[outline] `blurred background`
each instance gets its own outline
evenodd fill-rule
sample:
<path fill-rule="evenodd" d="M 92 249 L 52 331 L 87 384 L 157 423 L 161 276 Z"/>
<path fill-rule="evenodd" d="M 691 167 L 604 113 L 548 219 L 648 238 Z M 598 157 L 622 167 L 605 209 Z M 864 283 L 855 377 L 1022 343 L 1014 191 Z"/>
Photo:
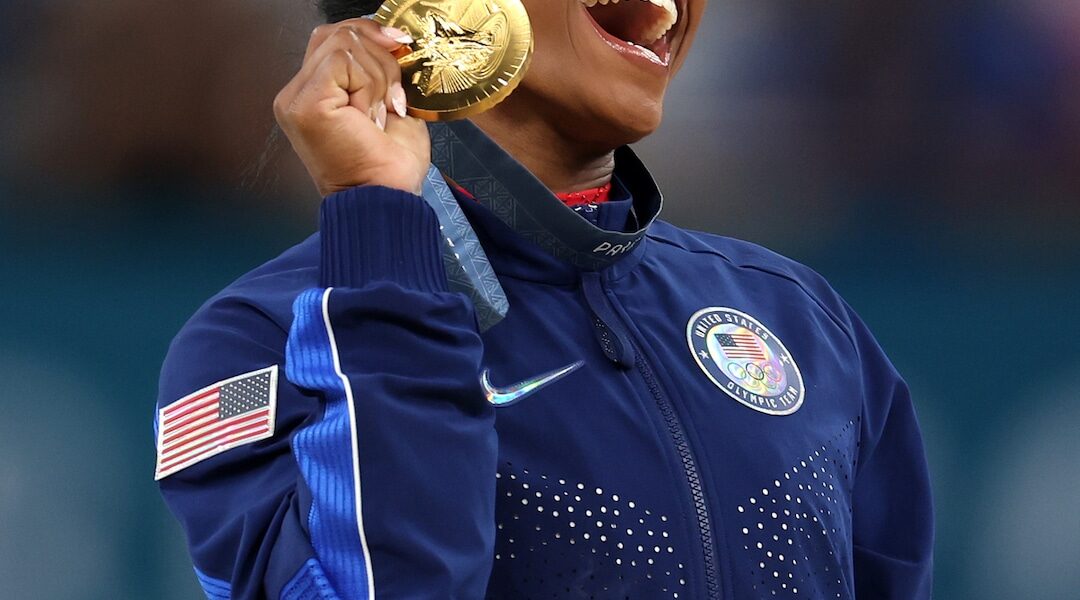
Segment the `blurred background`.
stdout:
<path fill-rule="evenodd" d="M 639 148 L 667 193 L 666 218 L 678 224 L 762 243 L 821 271 L 863 316 L 912 386 L 934 477 L 937 517 L 936 599 L 1077 599 L 1080 587 L 1080 140 L 1080 4 L 1075 0 L 830 1 L 712 0 L 691 60 L 669 94 L 665 126 Z M 0 376 L 0 596 L 13 599 L 200 598 L 179 530 L 159 499 L 153 480 L 152 418 L 158 368 L 171 337 L 201 302 L 236 277 L 312 233 L 319 199 L 285 143 L 271 144 L 271 98 L 295 70 L 316 15 L 306 0 L 191 0 L 181 3 L 55 0 L 33 3 L 0 2 Z"/>

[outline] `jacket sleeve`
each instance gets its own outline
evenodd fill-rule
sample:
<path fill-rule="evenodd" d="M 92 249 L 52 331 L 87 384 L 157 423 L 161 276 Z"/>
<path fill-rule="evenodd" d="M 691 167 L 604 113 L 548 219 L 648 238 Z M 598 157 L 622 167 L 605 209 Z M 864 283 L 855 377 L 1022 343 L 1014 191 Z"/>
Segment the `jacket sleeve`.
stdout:
<path fill-rule="evenodd" d="M 386 188 L 363 187 L 328 196 L 322 207 L 319 286 L 302 292 L 293 303 L 293 321 L 287 334 L 257 307 L 238 298 L 223 296 L 189 324 L 173 343 L 162 373 L 158 415 L 179 399 L 235 376 L 280 364 L 284 376 L 277 379 L 273 436 L 218 452 L 159 480 L 162 494 L 186 532 L 197 576 L 208 598 L 336 599 L 481 598 L 484 594 L 493 556 L 495 475 L 497 450 L 493 411 L 478 384 L 482 346 L 469 300 L 447 291 L 435 215 L 420 197 Z"/>
<path fill-rule="evenodd" d="M 929 478 L 922 438 L 908 388 L 862 321 L 845 304 L 853 324 L 854 337 L 860 360 L 864 402 L 860 422 L 858 463 L 856 469 L 852 506 L 855 586 L 858 600 L 925 600 L 931 597 L 934 520 Z"/>

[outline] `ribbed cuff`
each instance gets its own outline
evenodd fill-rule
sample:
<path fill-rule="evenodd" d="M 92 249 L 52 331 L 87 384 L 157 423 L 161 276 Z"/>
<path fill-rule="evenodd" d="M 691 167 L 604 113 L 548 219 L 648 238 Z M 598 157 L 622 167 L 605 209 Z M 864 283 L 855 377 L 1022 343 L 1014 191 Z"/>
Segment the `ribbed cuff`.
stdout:
<path fill-rule="evenodd" d="M 321 210 L 321 263 L 320 282 L 323 287 L 362 287 L 371 282 L 380 280 L 393 281 L 406 288 L 431 292 L 447 291 L 448 287 L 442 255 L 438 220 L 432 208 L 420 197 L 404 191 L 380 186 L 362 186 L 335 193 L 325 198 Z"/>

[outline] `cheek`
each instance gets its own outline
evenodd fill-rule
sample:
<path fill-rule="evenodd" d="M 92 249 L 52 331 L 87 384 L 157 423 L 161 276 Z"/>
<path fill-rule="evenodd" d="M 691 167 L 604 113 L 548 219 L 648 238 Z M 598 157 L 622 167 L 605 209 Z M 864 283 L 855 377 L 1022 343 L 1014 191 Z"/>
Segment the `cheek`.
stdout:
<path fill-rule="evenodd" d="M 542 51 L 542 46 L 538 46 L 533 58 L 526 77 L 522 85 L 545 97 L 553 99 L 564 96 L 567 90 L 582 88 L 582 77 L 587 81 L 587 73 L 583 73 L 584 69 L 580 68 L 566 69 L 567 60 L 552 53 Z"/>
<path fill-rule="evenodd" d="M 571 86 L 580 88 L 596 77 L 590 64 L 579 56 L 567 31 L 566 19 L 561 14 L 555 15 L 544 13 L 537 18 L 533 18 L 534 38 L 534 51 L 525 84 L 536 90 L 561 90 Z"/>
<path fill-rule="evenodd" d="M 560 0 L 542 0 L 549 3 L 546 9 L 529 9 L 530 19 L 532 24 L 534 40 L 534 53 L 533 62 L 557 63 L 575 59 L 576 55 L 569 29 L 569 25 L 565 8 Z"/>
<path fill-rule="evenodd" d="M 535 42 L 538 50 L 554 50 L 549 46 L 564 44 L 568 37 L 568 0 L 526 0 L 524 3 L 532 25 Z"/>

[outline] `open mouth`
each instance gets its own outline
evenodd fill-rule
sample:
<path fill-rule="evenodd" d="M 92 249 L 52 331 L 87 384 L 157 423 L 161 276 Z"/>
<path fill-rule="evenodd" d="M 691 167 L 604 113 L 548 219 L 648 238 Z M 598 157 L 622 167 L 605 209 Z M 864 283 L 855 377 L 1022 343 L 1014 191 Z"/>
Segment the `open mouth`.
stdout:
<path fill-rule="evenodd" d="M 679 17 L 679 12 L 675 0 L 580 0 L 600 32 L 610 42 L 620 42 L 629 46 L 632 51 L 656 63 L 667 66 L 670 55 L 670 41 Z"/>

